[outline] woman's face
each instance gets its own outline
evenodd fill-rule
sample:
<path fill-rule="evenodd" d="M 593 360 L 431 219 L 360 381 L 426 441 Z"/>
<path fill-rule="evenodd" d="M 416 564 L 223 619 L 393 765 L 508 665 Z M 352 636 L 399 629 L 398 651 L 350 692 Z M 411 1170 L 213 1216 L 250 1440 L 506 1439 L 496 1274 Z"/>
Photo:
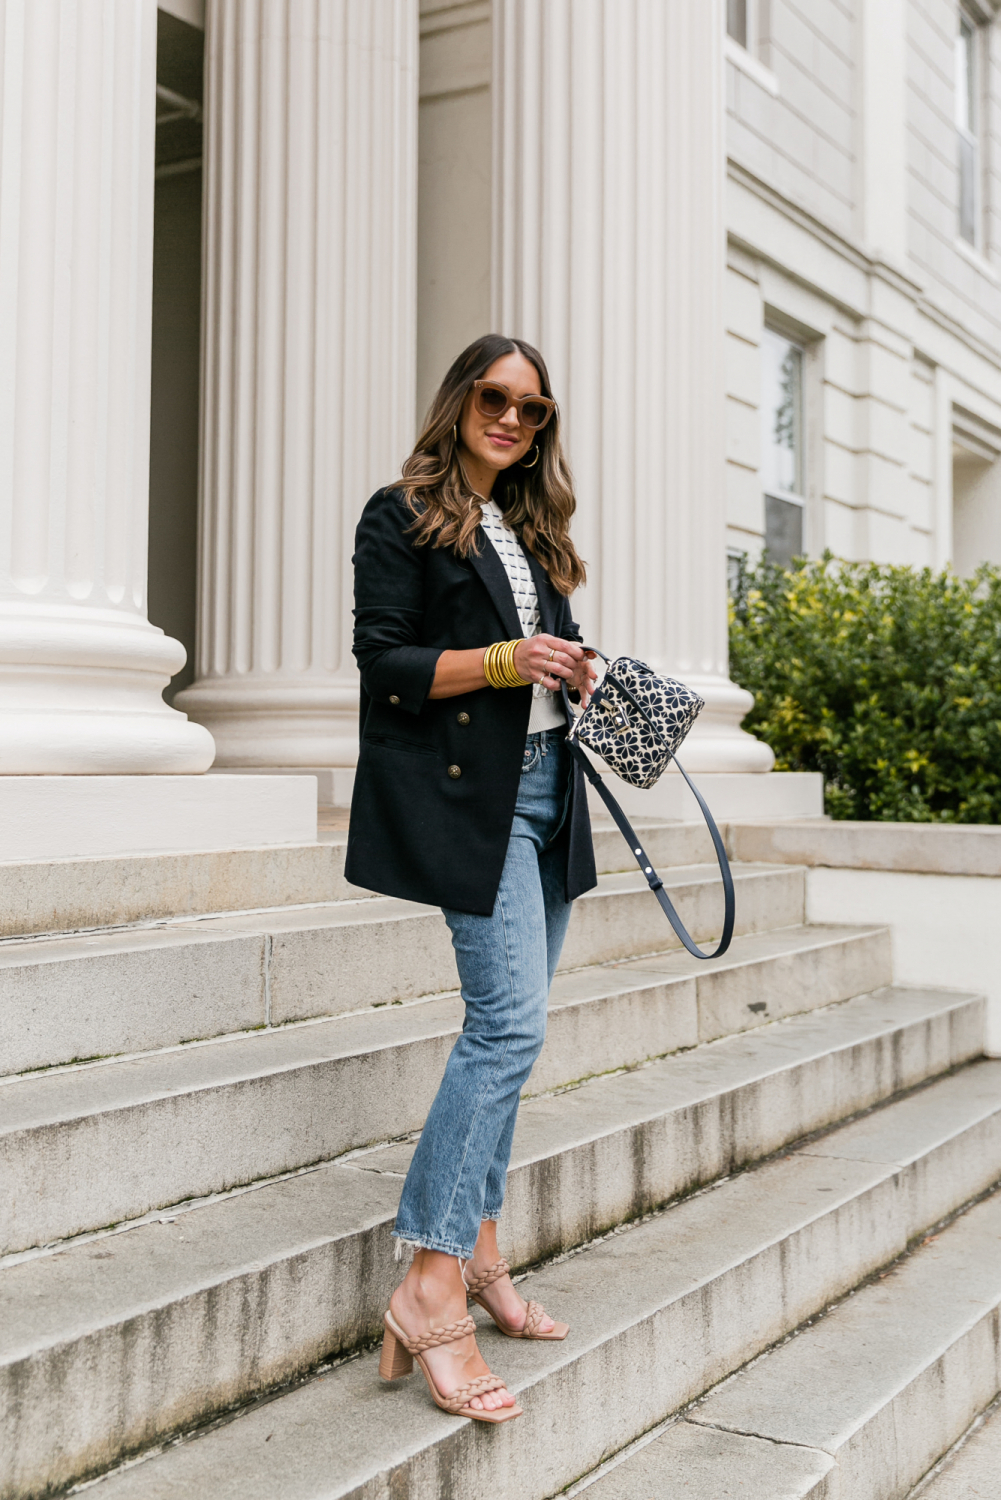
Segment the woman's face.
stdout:
<path fill-rule="evenodd" d="M 472 457 L 487 468 L 497 471 L 504 470 L 521 459 L 535 442 L 535 431 L 521 426 L 516 409 L 512 405 L 499 417 L 486 417 L 475 408 L 472 390 L 464 400 L 458 426 L 462 445 Z M 513 396 L 542 395 L 541 384 L 536 367 L 519 352 L 515 351 L 500 358 L 490 365 L 482 378 L 505 386 Z"/>

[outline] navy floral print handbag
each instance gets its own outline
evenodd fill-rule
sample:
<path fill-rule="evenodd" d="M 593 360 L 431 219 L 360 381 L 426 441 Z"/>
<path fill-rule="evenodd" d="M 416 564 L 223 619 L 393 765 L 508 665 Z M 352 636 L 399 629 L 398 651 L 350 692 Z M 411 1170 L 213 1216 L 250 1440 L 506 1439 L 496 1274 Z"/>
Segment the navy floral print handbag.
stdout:
<path fill-rule="evenodd" d="M 586 709 L 575 717 L 564 684 L 562 690 L 570 726 L 566 742 L 627 841 L 649 885 L 686 950 L 699 960 L 721 956 L 730 946 L 734 926 L 735 902 L 733 881 L 723 841 L 708 806 L 676 758 L 676 752 L 704 705 L 704 700 L 678 680 L 658 675 L 646 663 L 624 656 L 611 661 L 595 648 L 589 648 L 606 663 L 606 670 Z M 699 803 L 713 841 L 724 886 L 724 923 L 719 945 L 710 953 L 703 952 L 687 932 L 628 819 L 585 753 L 583 746 L 602 759 L 609 768 L 632 786 L 651 788 L 673 760 Z"/>

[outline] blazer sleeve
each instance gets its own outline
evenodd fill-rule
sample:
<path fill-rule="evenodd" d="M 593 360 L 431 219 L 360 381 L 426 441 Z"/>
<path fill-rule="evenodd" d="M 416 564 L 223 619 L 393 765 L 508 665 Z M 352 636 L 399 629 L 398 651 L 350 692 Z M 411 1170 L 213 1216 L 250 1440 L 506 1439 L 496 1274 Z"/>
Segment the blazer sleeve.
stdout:
<path fill-rule="evenodd" d="M 556 632 L 561 639 L 584 644 L 579 624 L 572 619 L 570 602 L 565 596 L 561 596 L 557 624 Z M 568 688 L 568 695 L 572 703 L 577 704 L 581 701 L 578 691 L 574 688 Z"/>
<path fill-rule="evenodd" d="M 557 624 L 557 634 L 563 639 L 583 644 L 583 639 L 579 624 L 572 619 L 570 600 L 565 596 L 560 596 Z"/>
<path fill-rule="evenodd" d="M 425 609 L 425 550 L 414 546 L 406 532 L 413 519 L 399 490 L 379 491 L 366 506 L 356 530 L 354 562 L 355 596 L 353 653 L 357 661 L 364 690 L 373 701 L 387 704 L 395 698 L 400 707 L 416 715 L 423 708 L 431 687 L 441 649 L 420 645 Z"/>

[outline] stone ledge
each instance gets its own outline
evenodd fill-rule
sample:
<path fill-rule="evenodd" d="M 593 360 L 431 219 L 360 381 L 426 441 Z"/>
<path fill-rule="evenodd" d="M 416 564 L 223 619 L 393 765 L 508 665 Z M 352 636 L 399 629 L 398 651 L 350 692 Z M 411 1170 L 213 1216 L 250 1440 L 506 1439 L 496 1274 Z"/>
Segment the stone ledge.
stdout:
<path fill-rule="evenodd" d="M 295 766 L 277 767 L 248 767 L 241 773 L 265 777 L 283 777 L 311 778 L 315 780 L 317 806 L 325 810 L 340 809 L 346 811 L 351 803 L 355 774 L 354 767 Z M 214 767 L 207 774 L 212 777 L 239 774 L 237 768 Z"/>
<path fill-rule="evenodd" d="M 761 861 L 838 868 L 1001 877 L 1001 826 L 975 825 L 832 821 L 820 818 L 773 821 L 732 821 L 726 833 L 729 856 L 743 862 Z"/>
<path fill-rule="evenodd" d="M 331 839 L 316 843 L 266 847 L 16 862 L 0 865 L 0 939 L 92 931 L 222 913 L 359 899 L 367 894 L 344 880 L 344 841 Z"/>
<path fill-rule="evenodd" d="M 0 775 L 0 862 L 22 862 L 99 856 L 244 849 L 316 842 L 317 826 L 315 785 L 308 778 L 234 775 Z"/>
<path fill-rule="evenodd" d="M 359 899 L 371 894 L 349 884 L 343 876 L 348 818 L 322 808 L 317 843 L 143 854 L 100 854 L 78 858 L 11 860 L 0 865 L 0 939 L 96 931 L 193 917 Z M 660 823 L 638 819 L 646 850 L 659 869 L 715 860 L 708 833 L 703 823 Z M 595 818 L 593 830 L 598 874 L 631 871 L 636 867 L 629 847 L 609 818 Z"/>
<path fill-rule="evenodd" d="M 799 820 L 821 817 L 823 812 L 823 779 L 819 772 L 773 772 L 765 773 L 691 773 L 717 822 L 758 819 Z M 672 766 L 651 789 L 630 786 L 600 764 L 610 790 L 630 818 L 643 817 L 689 821 L 702 819 L 701 811 L 681 775 Z M 588 794 L 591 813 L 605 813 L 604 804 L 590 786 Z"/>
<path fill-rule="evenodd" d="M 693 772 L 693 777 L 717 820 L 771 818 L 798 819 L 823 815 L 823 778 L 819 772 L 770 772 L 751 773 Z M 672 765 L 653 788 L 644 790 L 625 783 L 592 756 L 594 764 L 607 776 L 610 788 L 631 818 L 641 817 L 679 821 L 701 820 L 700 809 L 681 776 Z M 316 779 L 318 805 L 324 815 L 350 806 L 355 773 L 353 768 L 307 767 L 255 768 L 255 775 L 311 777 Z M 593 814 L 605 815 L 605 807 L 591 788 L 588 801 Z"/>

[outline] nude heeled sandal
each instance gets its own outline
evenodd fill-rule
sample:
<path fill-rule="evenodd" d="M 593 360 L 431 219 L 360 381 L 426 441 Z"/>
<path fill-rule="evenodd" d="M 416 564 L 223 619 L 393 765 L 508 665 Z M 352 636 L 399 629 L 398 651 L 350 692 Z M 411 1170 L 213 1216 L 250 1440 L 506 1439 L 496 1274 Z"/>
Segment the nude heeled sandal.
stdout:
<path fill-rule="evenodd" d="M 466 1283 L 467 1291 L 471 1299 L 487 1312 L 502 1333 L 511 1338 L 545 1341 L 563 1341 L 567 1336 L 570 1327 L 564 1323 L 555 1322 L 553 1329 L 547 1332 L 540 1330 L 541 1321 L 546 1315 L 544 1307 L 539 1302 L 528 1301 L 525 1323 L 523 1329 L 517 1329 L 508 1324 L 485 1302 L 480 1294 L 484 1289 L 510 1272 L 509 1263 L 502 1258 L 485 1272 L 471 1277 Z"/>
<path fill-rule="evenodd" d="M 488 1410 L 472 1408 L 468 1403 L 475 1397 L 505 1387 L 505 1382 L 493 1374 L 478 1377 L 447 1396 L 442 1396 L 422 1355 L 427 1349 L 444 1346 L 476 1332 L 473 1318 L 469 1316 L 414 1340 L 406 1334 L 387 1310 L 384 1319 L 384 1333 L 379 1366 L 379 1374 L 389 1382 L 410 1375 L 416 1358 L 436 1404 L 450 1414 L 495 1424 L 507 1421 L 524 1413 L 519 1405 Z"/>

